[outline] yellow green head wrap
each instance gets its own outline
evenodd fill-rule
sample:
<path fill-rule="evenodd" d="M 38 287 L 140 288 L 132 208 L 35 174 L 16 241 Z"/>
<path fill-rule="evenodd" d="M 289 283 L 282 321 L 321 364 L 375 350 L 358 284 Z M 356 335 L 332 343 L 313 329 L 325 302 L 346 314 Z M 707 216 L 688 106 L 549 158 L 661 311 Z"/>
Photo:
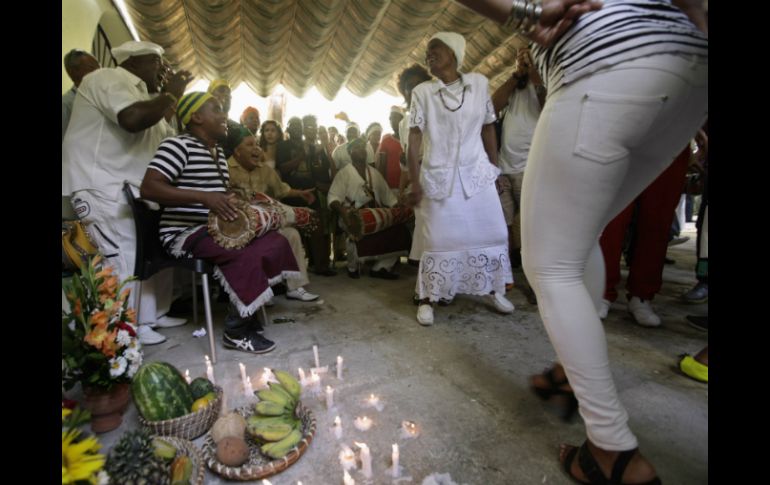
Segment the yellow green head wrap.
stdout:
<path fill-rule="evenodd" d="M 185 127 L 189 122 L 192 115 L 209 99 L 213 98 L 212 94 L 201 92 L 191 92 L 182 96 L 177 105 L 177 117 Z"/>
<path fill-rule="evenodd" d="M 229 88 L 227 89 L 231 89 L 231 88 L 228 81 L 224 79 L 218 79 L 211 81 L 211 82 L 208 88 L 208 93 L 213 93 L 215 89 L 221 86 L 225 86 Z"/>

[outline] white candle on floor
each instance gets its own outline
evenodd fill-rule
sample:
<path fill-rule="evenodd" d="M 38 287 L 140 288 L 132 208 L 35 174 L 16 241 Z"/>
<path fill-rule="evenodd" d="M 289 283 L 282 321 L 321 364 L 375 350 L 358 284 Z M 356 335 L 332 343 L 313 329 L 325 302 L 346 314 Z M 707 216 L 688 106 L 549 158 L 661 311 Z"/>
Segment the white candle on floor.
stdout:
<path fill-rule="evenodd" d="M 357 468 L 354 452 L 346 445 L 342 445 L 342 449 L 339 454 L 340 463 L 344 470 L 353 469 Z"/>
<path fill-rule="evenodd" d="M 192 383 L 191 382 L 191 378 L 189 374 L 189 369 L 186 369 L 185 372 L 185 378 L 188 384 Z"/>
<path fill-rule="evenodd" d="M 368 417 L 364 416 L 365 417 L 357 417 L 354 421 L 354 425 L 358 430 L 363 431 L 367 431 L 372 426 L 372 422 Z"/>
<path fill-rule="evenodd" d="M 216 384 L 216 382 L 214 376 L 213 368 L 210 360 L 208 356 L 209 355 L 205 355 L 205 361 L 207 369 L 207 377 L 212 384 Z"/>
<path fill-rule="evenodd" d="M 301 386 L 304 387 L 306 384 L 306 377 L 303 369 L 302 368 L 298 368 L 298 373 L 300 381 Z"/>
<path fill-rule="evenodd" d="M 344 475 L 343 477 L 344 485 L 355 485 L 355 480 L 348 474 L 347 470 L 344 470 Z"/>
<path fill-rule="evenodd" d="M 392 444 L 392 477 L 395 478 L 399 477 L 399 448 L 397 444 Z"/>
<path fill-rule="evenodd" d="M 244 394 L 247 396 L 252 397 L 254 396 L 254 392 L 251 381 L 249 376 L 246 376 L 246 379 L 244 387 Z"/>
<path fill-rule="evenodd" d="M 341 356 L 337 356 L 337 378 L 341 380 L 342 380 L 343 359 Z"/>
<path fill-rule="evenodd" d="M 371 458 L 370 451 L 367 445 L 363 443 L 354 442 L 356 446 L 357 446 L 361 449 L 360 456 L 362 464 L 362 468 L 361 469 L 364 476 L 367 479 L 372 477 Z"/>
<path fill-rule="evenodd" d="M 327 410 L 332 408 L 333 406 L 333 395 L 334 391 L 331 387 L 327 385 L 326 388 L 326 402 Z"/>
<path fill-rule="evenodd" d="M 334 422 L 334 434 L 337 439 L 340 439 L 342 435 L 341 417 L 337 416 L 336 415 Z"/>
<path fill-rule="evenodd" d="M 316 368 L 320 367 L 320 363 L 319 359 L 318 348 L 315 344 L 313 347 L 314 358 L 315 360 L 315 366 Z"/>

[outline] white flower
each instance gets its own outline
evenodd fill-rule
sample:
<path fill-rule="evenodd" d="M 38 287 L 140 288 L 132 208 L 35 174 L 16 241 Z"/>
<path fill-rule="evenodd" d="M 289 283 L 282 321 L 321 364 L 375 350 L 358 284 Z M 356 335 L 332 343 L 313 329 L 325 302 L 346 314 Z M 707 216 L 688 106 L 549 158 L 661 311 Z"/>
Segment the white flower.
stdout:
<path fill-rule="evenodd" d="M 109 475 L 103 470 L 101 470 L 98 475 L 97 477 L 98 483 L 98 485 L 109 485 L 110 479 Z"/>
<path fill-rule="evenodd" d="M 68 328 L 72 331 L 74 332 L 76 327 L 75 321 L 73 320 L 68 324 Z"/>
<path fill-rule="evenodd" d="M 110 375 L 113 377 L 118 377 L 122 375 L 125 371 L 127 366 L 127 359 L 121 356 L 118 356 L 110 360 Z"/>
<path fill-rule="evenodd" d="M 129 333 L 125 330 L 119 330 L 117 336 L 117 343 L 121 345 L 122 346 L 128 346 L 131 342 L 131 337 Z"/>
<path fill-rule="evenodd" d="M 131 379 L 138 370 L 141 365 L 142 361 L 142 359 L 141 354 L 138 359 L 135 361 L 129 366 L 127 376 Z"/>
<path fill-rule="evenodd" d="M 138 359 L 141 359 L 141 352 L 135 347 L 129 347 L 123 352 L 123 356 L 132 362 Z"/>

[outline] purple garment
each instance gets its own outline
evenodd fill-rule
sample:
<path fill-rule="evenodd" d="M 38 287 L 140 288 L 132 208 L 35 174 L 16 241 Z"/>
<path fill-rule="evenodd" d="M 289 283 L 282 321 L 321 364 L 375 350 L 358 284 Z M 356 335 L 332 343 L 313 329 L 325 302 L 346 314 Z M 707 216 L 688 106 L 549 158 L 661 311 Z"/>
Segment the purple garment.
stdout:
<path fill-rule="evenodd" d="M 240 249 L 225 249 L 218 245 L 208 233 L 200 238 L 201 232 L 207 229 L 203 227 L 186 238 L 183 249 L 192 253 L 195 257 L 204 259 L 216 265 L 215 277 L 219 279 L 231 300 L 237 307 L 241 316 L 246 317 L 252 314 L 273 296 L 270 286 L 285 279 L 299 276 L 298 266 L 287 239 L 274 230 L 260 237 L 253 239 L 248 245 Z"/>

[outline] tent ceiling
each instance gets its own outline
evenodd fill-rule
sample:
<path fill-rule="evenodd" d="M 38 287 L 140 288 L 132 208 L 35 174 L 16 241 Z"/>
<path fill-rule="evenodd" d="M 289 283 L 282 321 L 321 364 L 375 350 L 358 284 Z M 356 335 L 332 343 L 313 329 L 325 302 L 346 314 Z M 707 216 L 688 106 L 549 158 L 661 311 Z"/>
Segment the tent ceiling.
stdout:
<path fill-rule="evenodd" d="M 244 82 L 261 96 L 268 96 L 279 83 L 296 96 L 301 96 L 314 85 L 329 100 L 344 86 L 358 96 L 365 96 L 379 89 L 397 95 L 396 83 L 399 72 L 415 62 L 423 63 L 428 38 L 437 31 L 455 31 L 465 35 L 467 43 L 463 71 L 482 73 L 490 79 L 491 90 L 500 85 L 509 73 L 520 41 L 507 33 L 498 25 L 449 0 L 299 0 L 126 0 L 130 15 L 142 39 L 154 42 L 164 47 L 168 58 L 177 68 L 190 70 L 196 77 L 205 79 L 226 78 L 234 85 Z"/>

